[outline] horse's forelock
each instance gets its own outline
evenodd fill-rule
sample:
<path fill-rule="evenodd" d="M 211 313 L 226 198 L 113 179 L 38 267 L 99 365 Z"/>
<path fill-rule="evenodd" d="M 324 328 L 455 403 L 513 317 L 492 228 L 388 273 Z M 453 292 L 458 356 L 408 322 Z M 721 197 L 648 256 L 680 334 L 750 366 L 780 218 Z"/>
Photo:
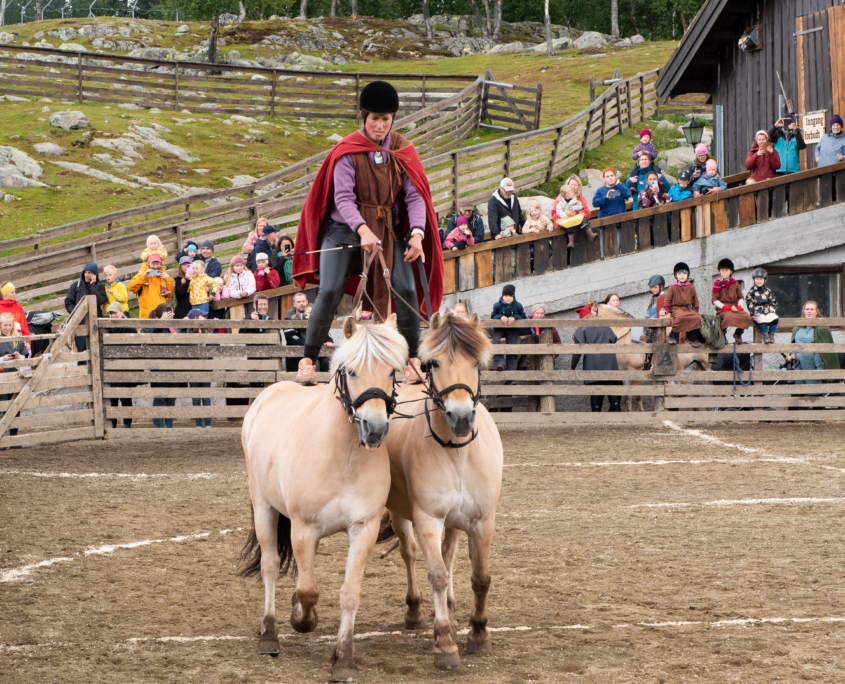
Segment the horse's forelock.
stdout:
<path fill-rule="evenodd" d="M 359 325 L 356 333 L 343 344 L 334 354 L 332 358 L 331 370 L 332 374 L 340 367 L 350 367 L 357 370 L 366 368 L 370 372 L 376 365 L 385 365 L 401 371 L 406 363 L 408 356 L 408 345 L 403 336 L 394 328 L 385 324 L 379 325 Z"/>
<path fill-rule="evenodd" d="M 489 337 L 482 328 L 463 318 L 447 313 L 438 328 L 430 331 L 421 344 L 420 349 L 422 362 L 427 362 L 445 353 L 454 362 L 459 354 L 482 367 L 488 366 L 492 356 L 492 344 Z"/>

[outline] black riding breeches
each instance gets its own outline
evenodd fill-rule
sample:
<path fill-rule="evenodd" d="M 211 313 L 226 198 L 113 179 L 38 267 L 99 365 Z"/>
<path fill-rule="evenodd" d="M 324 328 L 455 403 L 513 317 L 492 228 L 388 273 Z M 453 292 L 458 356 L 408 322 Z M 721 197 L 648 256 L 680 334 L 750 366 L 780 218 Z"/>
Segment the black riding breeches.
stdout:
<path fill-rule="evenodd" d="M 360 256 L 360 248 L 321 252 L 320 258 L 320 286 L 307 327 L 304 356 L 316 362 L 320 348 L 327 337 L 334 317 L 345 293 L 347 283 Z M 413 263 L 404 261 L 404 245 L 394 239 L 393 256 L 392 285 L 398 295 L 412 305 L 413 311 L 395 297 L 398 329 L 408 342 L 410 358 L 416 358 L 418 353 L 420 322 Z M 360 246 L 360 237 L 348 225 L 330 221 L 320 249 L 351 245 Z M 380 267 L 377 262 L 368 274 L 371 279 L 382 276 L 378 271 Z"/>

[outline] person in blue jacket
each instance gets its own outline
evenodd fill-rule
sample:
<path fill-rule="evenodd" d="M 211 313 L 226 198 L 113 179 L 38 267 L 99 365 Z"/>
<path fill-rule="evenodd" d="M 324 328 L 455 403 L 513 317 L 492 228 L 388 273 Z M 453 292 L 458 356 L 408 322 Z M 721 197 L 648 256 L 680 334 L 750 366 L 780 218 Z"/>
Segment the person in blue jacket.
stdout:
<path fill-rule="evenodd" d="M 706 173 L 693 183 L 693 191 L 694 197 L 698 197 L 702 195 L 715 193 L 726 190 L 727 186 L 718 173 L 718 166 L 715 160 L 711 159 L 706 162 Z"/>
<path fill-rule="evenodd" d="M 631 197 L 631 190 L 623 184 L 619 183 L 615 172 L 612 168 L 608 168 L 603 171 L 604 185 L 596 190 L 592 202 L 594 207 L 599 209 L 598 218 L 626 213 L 627 208 L 625 203 L 627 199 Z"/>
<path fill-rule="evenodd" d="M 503 287 L 502 296 L 494 305 L 491 318 L 501 320 L 504 325 L 509 327 L 501 328 L 492 328 L 491 333 L 493 344 L 518 344 L 519 338 L 519 329 L 511 327 L 516 320 L 528 319 L 523 307 L 515 298 L 515 285 L 508 284 Z M 505 365 L 508 371 L 515 371 L 517 367 L 518 355 L 514 354 L 503 355 L 499 354 L 494 357 L 494 365 L 497 371 L 505 370 Z"/>
<path fill-rule="evenodd" d="M 632 193 L 633 199 L 633 210 L 635 211 L 640 208 L 638 202 L 639 193 L 643 191 L 648 185 L 647 180 L 648 174 L 652 172 L 657 173 L 660 181 L 664 187 L 669 187 L 668 182 L 657 165 L 653 163 L 651 157 L 645 152 L 641 152 L 638 158 L 637 163 L 632 169 L 626 182 Z"/>
<path fill-rule="evenodd" d="M 778 176 L 801 171 L 799 152 L 806 149 L 806 144 L 801 130 L 792 117 L 788 116 L 778 120 L 768 132 L 769 138 L 778 154 L 782 164 L 776 172 Z"/>
<path fill-rule="evenodd" d="M 673 202 L 677 202 L 693 198 L 693 193 L 690 184 L 690 175 L 689 171 L 685 170 L 678 175 L 678 183 L 670 188 L 669 193 L 670 197 Z"/>

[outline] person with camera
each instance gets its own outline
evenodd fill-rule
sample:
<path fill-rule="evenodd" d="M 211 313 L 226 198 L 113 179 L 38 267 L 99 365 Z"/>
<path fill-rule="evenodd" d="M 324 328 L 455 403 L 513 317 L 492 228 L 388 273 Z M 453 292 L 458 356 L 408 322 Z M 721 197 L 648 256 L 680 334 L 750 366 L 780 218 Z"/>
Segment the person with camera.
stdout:
<path fill-rule="evenodd" d="M 64 302 L 67 313 L 72 314 L 80 300 L 89 295 L 96 296 L 98 309 L 108 304 L 108 299 L 104 284 L 99 282 L 99 271 L 96 262 L 87 262 L 84 266 L 80 278 L 70 285 Z M 77 353 L 87 350 L 87 336 L 76 336 L 75 341 Z"/>
<path fill-rule="evenodd" d="M 283 287 L 289 285 L 293 285 L 292 269 L 294 250 L 294 242 L 291 237 L 286 236 L 279 239 L 278 252 L 278 259 L 275 265 L 271 267 L 278 275 L 279 279 L 279 283 L 278 287 Z"/>
<path fill-rule="evenodd" d="M 604 185 L 595 192 L 593 199 L 593 206 L 599 209 L 598 218 L 601 218 L 625 213 L 627 209 L 626 204 L 626 200 L 632 197 L 632 193 L 630 189 L 618 181 L 617 176 L 614 170 L 610 168 L 606 168 L 603 173 Z"/>
<path fill-rule="evenodd" d="M 747 179 L 746 184 L 751 184 L 775 178 L 781 166 L 781 158 L 770 141 L 768 133 L 760 129 L 755 136 L 755 144 L 751 149 L 746 159 L 745 165 L 747 170 L 751 171 L 752 175 Z"/>
<path fill-rule="evenodd" d="M 128 283 L 128 290 L 137 294 L 139 307 L 139 318 L 146 318 L 161 304 L 169 304 L 174 292 L 174 281 L 166 272 L 160 257 L 157 253 L 152 253 L 148 258 L 147 263 L 141 267 L 137 274 Z"/>
<path fill-rule="evenodd" d="M 777 172 L 778 176 L 801 171 L 799 152 L 806 149 L 806 144 L 801 130 L 792 116 L 779 118 L 768 132 L 769 139 L 773 142 L 774 147 L 781 160 L 781 165 Z"/>

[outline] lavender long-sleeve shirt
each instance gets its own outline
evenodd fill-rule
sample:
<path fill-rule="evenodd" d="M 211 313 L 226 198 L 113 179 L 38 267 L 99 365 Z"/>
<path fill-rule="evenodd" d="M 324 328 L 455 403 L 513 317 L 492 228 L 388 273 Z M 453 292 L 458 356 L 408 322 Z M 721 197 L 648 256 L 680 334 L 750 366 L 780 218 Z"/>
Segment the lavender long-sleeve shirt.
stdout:
<path fill-rule="evenodd" d="M 357 197 L 355 191 L 356 176 L 353 162 L 350 155 L 343 155 L 336 163 L 333 171 L 334 193 L 333 203 L 330 210 L 330 218 L 335 221 L 347 224 L 355 231 L 362 225 L 366 223 L 361 214 L 356 203 Z M 403 187 L 408 214 L 410 227 L 424 229 L 426 225 L 426 210 L 424 200 L 411 181 L 407 174 L 403 174 Z M 383 149 L 388 150 L 390 145 L 390 134 L 388 134 L 382 144 Z M 374 161 L 374 151 L 369 153 L 371 161 Z M 365 134 L 363 126 L 361 132 Z"/>

